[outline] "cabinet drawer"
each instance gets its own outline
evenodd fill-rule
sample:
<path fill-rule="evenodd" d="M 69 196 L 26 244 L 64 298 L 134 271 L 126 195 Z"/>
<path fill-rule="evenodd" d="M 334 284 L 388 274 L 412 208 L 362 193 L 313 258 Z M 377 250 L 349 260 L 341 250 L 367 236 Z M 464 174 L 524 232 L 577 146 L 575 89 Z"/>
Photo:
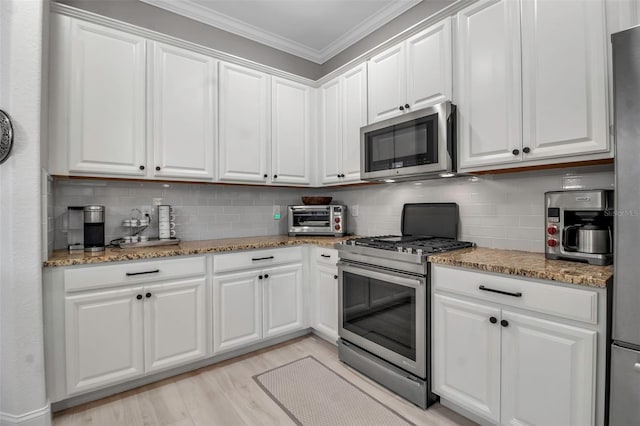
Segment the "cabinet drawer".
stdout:
<path fill-rule="evenodd" d="M 319 263 L 326 264 L 327 266 L 331 266 L 335 267 L 339 259 L 338 250 L 319 247 L 316 247 L 314 251 L 314 260 Z"/>
<path fill-rule="evenodd" d="M 432 265 L 432 284 L 435 290 L 441 290 L 473 297 L 498 303 L 553 315 L 560 317 L 594 324 L 598 323 L 597 308 L 598 295 L 596 291 L 566 287 L 553 284 L 547 284 L 520 279 L 507 276 L 502 276 L 437 265 Z M 497 293 L 490 290 L 502 291 L 510 294 Z"/>
<path fill-rule="evenodd" d="M 262 250 L 246 251 L 234 253 L 217 255 L 214 256 L 214 264 L 213 268 L 215 274 L 223 272 L 253 268 L 261 268 L 273 265 L 293 262 L 302 260 L 302 251 L 300 247 L 293 247 L 291 248 L 274 249 Z"/>
<path fill-rule="evenodd" d="M 171 259 L 166 258 L 150 261 L 129 262 L 103 266 L 91 266 L 75 269 L 67 269 L 64 274 L 66 292 L 82 291 L 92 289 L 116 285 L 125 285 L 135 283 L 142 283 L 150 281 L 157 281 L 191 276 L 202 275 L 206 274 L 206 256 Z"/>

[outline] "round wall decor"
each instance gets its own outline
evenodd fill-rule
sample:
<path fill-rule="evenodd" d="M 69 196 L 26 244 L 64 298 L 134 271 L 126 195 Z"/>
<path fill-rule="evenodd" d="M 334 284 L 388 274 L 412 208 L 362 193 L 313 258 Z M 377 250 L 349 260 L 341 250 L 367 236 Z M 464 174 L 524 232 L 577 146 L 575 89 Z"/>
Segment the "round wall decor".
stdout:
<path fill-rule="evenodd" d="M 10 118 L 4 111 L 0 110 L 0 164 L 2 164 L 8 157 L 12 148 L 13 142 L 13 130 Z"/>

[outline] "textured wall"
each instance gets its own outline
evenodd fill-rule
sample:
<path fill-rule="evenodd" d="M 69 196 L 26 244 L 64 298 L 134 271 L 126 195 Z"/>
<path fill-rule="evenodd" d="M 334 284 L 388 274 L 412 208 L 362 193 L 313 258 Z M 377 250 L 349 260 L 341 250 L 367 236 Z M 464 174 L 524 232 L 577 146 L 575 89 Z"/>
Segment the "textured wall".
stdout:
<path fill-rule="evenodd" d="M 574 185 L 578 175 L 578 184 L 587 187 L 611 188 L 613 184 L 613 173 L 610 168 L 582 170 L 508 174 L 476 178 L 466 178 L 387 184 L 346 188 L 305 189 L 217 185 L 171 184 L 168 188 L 159 183 L 133 183 L 108 181 L 56 180 L 54 184 L 55 216 L 55 248 L 65 248 L 64 215 L 68 205 L 104 204 L 107 208 L 106 239 L 110 240 L 123 235 L 125 231 L 120 225 L 121 221 L 129 216 L 130 208 L 151 205 L 153 197 L 163 197 L 163 202 L 175 206 L 178 237 L 187 240 L 196 240 L 231 237 L 283 234 L 287 232 L 286 205 L 300 203 L 300 196 L 305 194 L 332 195 L 334 204 L 359 205 L 359 217 L 349 216 L 349 232 L 364 235 L 396 234 L 400 232 L 400 217 L 403 204 L 411 202 L 457 202 L 460 207 L 461 239 L 472 241 L 482 246 L 539 251 L 543 251 L 543 195 L 545 191 L 562 189 L 569 184 Z M 280 206 L 283 218 L 279 221 L 272 220 L 273 206 Z M 144 233 L 152 237 L 158 234 L 153 226 Z"/>
<path fill-rule="evenodd" d="M 12 154 L 0 169 L 0 424 L 46 425 L 50 423 L 49 407 L 46 396 L 44 372 L 43 326 L 42 320 L 41 241 L 42 222 L 41 211 L 40 126 L 43 0 L 1 0 L 0 5 L 0 108 L 12 115 L 15 140 Z"/>

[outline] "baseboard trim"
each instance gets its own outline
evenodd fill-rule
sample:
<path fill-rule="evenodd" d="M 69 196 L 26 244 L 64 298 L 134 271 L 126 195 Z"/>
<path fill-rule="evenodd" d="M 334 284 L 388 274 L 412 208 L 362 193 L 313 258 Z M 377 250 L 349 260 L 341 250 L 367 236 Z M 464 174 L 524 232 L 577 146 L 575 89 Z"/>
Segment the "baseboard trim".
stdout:
<path fill-rule="evenodd" d="M 0 425 L 5 426 L 15 425 L 26 426 L 49 426 L 52 424 L 51 419 L 51 413 L 50 404 L 48 404 L 40 408 L 24 414 L 17 415 L 1 412 L 0 413 Z"/>

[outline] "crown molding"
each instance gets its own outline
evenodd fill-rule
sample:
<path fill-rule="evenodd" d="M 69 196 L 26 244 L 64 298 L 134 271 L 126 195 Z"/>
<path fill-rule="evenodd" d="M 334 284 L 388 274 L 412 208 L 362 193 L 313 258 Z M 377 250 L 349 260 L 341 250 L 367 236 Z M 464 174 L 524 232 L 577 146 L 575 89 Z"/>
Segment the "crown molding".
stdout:
<path fill-rule="evenodd" d="M 311 79 L 294 74 L 240 57 L 223 52 L 188 41 L 161 33 L 101 15 L 81 9 L 55 2 L 50 2 L 50 12 L 83 20 L 140 36 L 153 41 L 157 41 L 171 45 L 183 48 L 210 56 L 223 61 L 243 66 L 272 75 L 284 78 L 314 87 L 316 87 L 316 81 Z"/>
<path fill-rule="evenodd" d="M 191 0 L 140 0 L 140 1 L 189 18 L 257 42 L 316 63 L 322 64 L 340 52 L 363 38 L 414 6 L 424 0 L 409 0 L 391 3 L 365 20 L 321 50 L 315 49 L 290 39 L 268 31 L 208 8 Z"/>

